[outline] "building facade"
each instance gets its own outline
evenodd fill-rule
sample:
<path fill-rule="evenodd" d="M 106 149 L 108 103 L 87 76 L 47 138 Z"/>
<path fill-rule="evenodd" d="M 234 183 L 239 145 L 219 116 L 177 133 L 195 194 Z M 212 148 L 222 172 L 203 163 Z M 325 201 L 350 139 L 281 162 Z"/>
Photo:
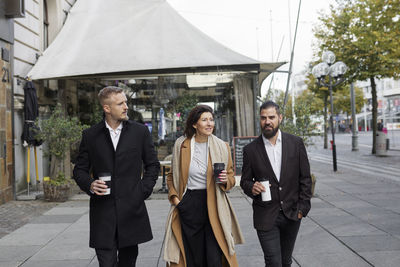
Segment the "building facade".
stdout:
<path fill-rule="evenodd" d="M 0 63 L 2 70 L 2 79 L 0 86 L 0 204 L 15 198 L 19 194 L 25 191 L 27 187 L 27 172 L 33 178 L 31 184 L 35 187 L 35 167 L 33 149 L 31 149 L 30 161 L 30 170 L 27 170 L 27 149 L 23 145 L 21 138 L 24 121 L 24 87 L 27 74 L 47 47 L 54 39 L 62 27 L 75 0 L 0 0 L 0 44 L 2 52 Z M 42 110 L 46 110 L 46 105 L 55 103 L 51 94 L 57 89 L 57 81 L 36 83 L 39 101 Z M 47 168 L 42 155 L 42 148 L 38 147 L 37 152 L 39 177 L 46 175 Z"/>
<path fill-rule="evenodd" d="M 400 80 L 396 80 L 391 78 L 384 78 L 386 79 L 376 80 L 376 85 L 378 105 L 378 122 L 381 121 L 385 127 L 391 129 L 391 125 L 400 123 Z M 362 82 L 357 82 L 357 87 L 363 88 L 364 95 L 367 100 L 367 104 L 363 108 L 361 113 L 357 115 L 358 127 L 360 131 L 367 131 L 372 129 L 372 98 L 370 82 L 368 81 L 364 81 Z"/>

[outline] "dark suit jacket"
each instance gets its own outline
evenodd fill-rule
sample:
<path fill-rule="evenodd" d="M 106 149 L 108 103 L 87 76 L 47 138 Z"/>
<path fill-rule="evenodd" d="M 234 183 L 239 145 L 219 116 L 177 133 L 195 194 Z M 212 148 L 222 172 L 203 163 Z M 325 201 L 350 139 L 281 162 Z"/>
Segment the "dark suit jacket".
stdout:
<path fill-rule="evenodd" d="M 148 215 L 144 200 L 150 196 L 157 179 L 159 170 L 159 163 L 148 128 L 141 124 L 131 121 L 124 121 L 116 151 L 113 146 L 109 131 L 106 127 L 104 120 L 98 124 L 88 129 L 83 132 L 79 152 L 74 170 L 74 178 L 81 189 L 91 196 L 90 201 L 90 247 L 107 249 L 112 246 L 116 231 L 119 248 L 130 246 L 152 240 L 152 234 Z M 100 196 L 90 193 L 90 186 L 94 179 L 98 179 L 99 173 L 111 173 L 112 178 L 111 185 L 111 194 L 107 196 Z"/>
<path fill-rule="evenodd" d="M 253 199 L 253 213 L 254 227 L 258 230 L 262 230 L 266 231 L 271 229 L 279 213 L 281 207 L 286 217 L 292 220 L 298 220 L 298 213 L 300 209 L 305 217 L 311 208 L 311 180 L 309 163 L 305 147 L 301 138 L 287 133 L 281 132 L 282 142 L 282 156 L 280 181 L 278 182 L 271 165 L 261 136 L 243 148 L 243 164 L 242 175 L 240 184 L 245 193 Z M 260 195 L 254 197 L 252 194 L 252 188 L 255 181 L 260 181 L 265 179 L 269 180 L 272 200 L 267 202 L 263 202 Z"/>

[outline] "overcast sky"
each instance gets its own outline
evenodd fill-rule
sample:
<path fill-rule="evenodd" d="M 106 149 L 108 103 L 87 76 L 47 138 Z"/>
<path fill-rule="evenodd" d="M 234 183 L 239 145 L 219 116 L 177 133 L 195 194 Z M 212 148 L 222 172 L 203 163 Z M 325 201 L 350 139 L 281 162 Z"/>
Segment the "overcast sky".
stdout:
<path fill-rule="evenodd" d="M 290 61 L 290 42 L 293 46 L 293 39 L 295 31 L 295 26 L 299 4 L 299 0 L 179 0 L 167 0 L 183 17 L 212 38 L 235 51 L 255 59 L 266 62 L 277 61 Z M 301 4 L 299 21 L 293 65 L 293 73 L 295 74 L 303 70 L 312 57 L 312 46 L 313 38 L 312 27 L 318 20 L 318 11 L 323 10 L 328 14 L 329 6 L 335 0 L 302 0 Z M 287 74 L 276 74 L 274 81 L 274 87 L 285 90 Z M 264 83 L 262 93 L 265 94 L 270 82 L 268 78 Z M 289 70 L 289 64 L 287 64 L 280 69 Z M 290 13 L 291 29 L 289 25 L 289 9 Z M 277 57 L 281 46 L 281 52 Z"/>

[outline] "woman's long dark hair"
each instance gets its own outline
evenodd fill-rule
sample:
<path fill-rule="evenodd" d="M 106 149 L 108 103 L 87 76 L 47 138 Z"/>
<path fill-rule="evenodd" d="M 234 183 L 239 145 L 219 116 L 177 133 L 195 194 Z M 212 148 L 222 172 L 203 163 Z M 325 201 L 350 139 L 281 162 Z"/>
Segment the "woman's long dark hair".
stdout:
<path fill-rule="evenodd" d="M 198 105 L 191 110 L 186 121 L 186 125 L 185 127 L 184 134 L 187 138 L 191 138 L 196 132 L 196 129 L 192 126 L 197 123 L 197 122 L 200 118 L 202 114 L 206 112 L 210 112 L 214 119 L 214 115 L 213 110 L 210 106 L 206 105 Z"/>

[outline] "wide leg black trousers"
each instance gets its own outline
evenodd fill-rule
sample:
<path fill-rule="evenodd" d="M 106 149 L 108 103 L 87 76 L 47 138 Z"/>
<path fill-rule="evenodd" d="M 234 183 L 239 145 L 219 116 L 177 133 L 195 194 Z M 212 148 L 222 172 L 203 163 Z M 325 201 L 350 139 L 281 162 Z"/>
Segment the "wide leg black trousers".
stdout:
<path fill-rule="evenodd" d="M 209 220 L 207 206 L 207 192 L 205 188 L 204 190 L 187 190 L 182 200 L 177 206 L 179 213 L 181 223 L 183 239 L 187 264 L 187 267 L 218 267 L 222 266 L 222 252 L 216 240 Z"/>

